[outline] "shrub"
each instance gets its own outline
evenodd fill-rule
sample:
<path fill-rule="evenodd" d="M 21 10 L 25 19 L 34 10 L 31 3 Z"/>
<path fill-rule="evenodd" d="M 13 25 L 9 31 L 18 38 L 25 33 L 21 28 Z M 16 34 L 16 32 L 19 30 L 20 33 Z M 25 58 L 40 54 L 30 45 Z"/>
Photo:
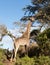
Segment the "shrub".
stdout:
<path fill-rule="evenodd" d="M 34 59 L 35 58 L 30 58 L 27 56 L 26 56 L 22 58 L 18 58 L 15 64 L 16 65 L 34 65 L 35 64 Z"/>
<path fill-rule="evenodd" d="M 39 56 L 39 58 L 36 58 L 35 61 L 35 65 L 50 65 L 50 57 L 48 56 Z"/>
<path fill-rule="evenodd" d="M 6 58 L 6 56 L 4 54 L 4 50 L 2 49 L 0 49 L 0 65 L 4 65 L 3 60 L 7 59 Z"/>
<path fill-rule="evenodd" d="M 4 65 L 1 61 L 0 64 L 0 65 Z"/>
<path fill-rule="evenodd" d="M 3 61 L 1 60 L 6 59 L 6 56 L 4 54 L 4 50 L 2 49 L 0 49 L 0 61 Z"/>
<path fill-rule="evenodd" d="M 27 56 L 26 56 L 22 58 L 20 58 L 18 57 L 16 62 L 15 65 L 50 65 L 50 57 L 48 56 L 43 56 L 45 55 L 37 57 L 36 56 L 31 58 Z"/>
<path fill-rule="evenodd" d="M 41 33 L 37 36 L 37 42 L 41 50 L 42 54 L 47 55 L 45 56 L 50 55 L 50 28 L 46 30 Z"/>

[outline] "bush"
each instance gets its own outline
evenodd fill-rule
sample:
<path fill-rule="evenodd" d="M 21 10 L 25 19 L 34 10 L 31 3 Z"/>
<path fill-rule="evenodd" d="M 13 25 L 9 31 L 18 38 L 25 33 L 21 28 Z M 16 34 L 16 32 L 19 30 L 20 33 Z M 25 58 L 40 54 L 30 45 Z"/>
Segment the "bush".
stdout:
<path fill-rule="evenodd" d="M 50 28 L 46 30 L 41 33 L 37 36 L 37 42 L 41 50 L 42 54 L 47 55 L 45 56 L 49 55 L 50 57 Z"/>
<path fill-rule="evenodd" d="M 17 60 L 15 64 L 16 65 L 50 65 L 50 57 L 48 56 L 40 56 L 37 58 L 36 56 L 32 58 L 31 58 L 27 56 L 26 56 L 22 58 L 17 58 Z"/>
<path fill-rule="evenodd" d="M 7 59 L 6 58 L 6 56 L 4 54 L 4 50 L 2 49 L 0 49 L 0 65 L 4 65 L 3 60 Z"/>
<path fill-rule="evenodd" d="M 50 57 L 48 56 L 39 56 L 39 58 L 36 58 L 35 61 L 35 65 L 50 65 Z"/>
<path fill-rule="evenodd" d="M 0 61 L 3 61 L 1 60 L 6 59 L 6 56 L 4 54 L 4 50 L 2 49 L 0 49 Z"/>
<path fill-rule="evenodd" d="M 4 65 L 1 61 L 0 64 L 0 65 Z"/>
<path fill-rule="evenodd" d="M 34 65 L 35 64 L 34 59 L 35 58 L 30 58 L 27 56 L 26 56 L 22 58 L 18 58 L 15 64 L 16 65 Z"/>

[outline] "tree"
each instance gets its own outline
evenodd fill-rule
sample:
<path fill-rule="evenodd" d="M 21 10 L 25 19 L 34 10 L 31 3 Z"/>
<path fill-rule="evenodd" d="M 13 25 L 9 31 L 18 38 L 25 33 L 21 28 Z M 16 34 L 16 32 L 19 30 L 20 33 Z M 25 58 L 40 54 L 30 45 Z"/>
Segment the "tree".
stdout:
<path fill-rule="evenodd" d="M 3 36 L 7 34 L 7 27 L 3 24 L 1 24 L 0 27 L 0 41 L 1 41 Z"/>
<path fill-rule="evenodd" d="M 46 30 L 45 30 L 37 36 L 37 41 L 41 49 L 42 53 L 46 55 L 50 55 L 50 28 Z"/>
<path fill-rule="evenodd" d="M 30 20 L 33 22 L 35 22 L 37 19 L 39 24 L 40 22 L 42 26 L 40 27 L 42 27 L 47 24 L 48 25 L 50 26 L 50 0 L 31 0 L 32 5 L 28 5 L 24 8 L 22 9 L 25 11 L 25 15 L 26 15 L 28 11 L 28 16 L 25 16 L 21 18 L 21 21 L 25 21 Z"/>

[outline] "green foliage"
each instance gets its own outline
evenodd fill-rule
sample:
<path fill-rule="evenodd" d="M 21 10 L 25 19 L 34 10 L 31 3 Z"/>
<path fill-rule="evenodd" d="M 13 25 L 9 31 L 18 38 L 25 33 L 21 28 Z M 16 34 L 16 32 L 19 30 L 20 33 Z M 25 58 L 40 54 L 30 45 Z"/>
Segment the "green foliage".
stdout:
<path fill-rule="evenodd" d="M 36 58 L 35 61 L 35 65 L 50 65 L 50 57 L 48 56 L 39 56 L 39 58 Z"/>
<path fill-rule="evenodd" d="M 49 51 L 50 53 L 50 28 L 41 33 L 37 36 L 37 41 L 41 49 L 43 54 L 48 55 L 50 55 Z"/>
<path fill-rule="evenodd" d="M 2 61 L 6 59 L 6 55 L 5 57 L 4 52 L 6 50 L 0 49 L 0 65 L 4 65 Z"/>
<path fill-rule="evenodd" d="M 17 58 L 17 60 L 15 64 L 16 65 L 50 65 L 50 57 L 48 56 L 40 56 L 37 58 L 36 56 L 31 58 L 30 58 L 27 56 L 26 56 L 22 58 Z"/>
<path fill-rule="evenodd" d="M 4 65 L 1 61 L 0 64 L 0 65 Z"/>
<path fill-rule="evenodd" d="M 26 56 L 22 58 L 18 58 L 15 64 L 16 65 L 34 65 L 35 64 L 34 59 L 35 58 L 30 58 L 27 56 Z"/>
<path fill-rule="evenodd" d="M 3 59 L 5 59 L 4 50 L 2 49 L 0 49 L 0 61 Z"/>

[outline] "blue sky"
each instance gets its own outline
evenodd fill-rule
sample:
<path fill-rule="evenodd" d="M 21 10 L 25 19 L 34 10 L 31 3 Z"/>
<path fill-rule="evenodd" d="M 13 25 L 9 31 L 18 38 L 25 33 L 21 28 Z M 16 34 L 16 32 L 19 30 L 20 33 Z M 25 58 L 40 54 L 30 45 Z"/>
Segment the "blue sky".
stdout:
<path fill-rule="evenodd" d="M 0 24 L 4 24 L 9 28 L 13 28 L 13 22 L 15 21 L 19 21 L 19 20 L 23 15 L 24 17 L 24 11 L 23 13 L 22 8 L 29 4 L 30 4 L 31 0 L 0 0 Z"/>

